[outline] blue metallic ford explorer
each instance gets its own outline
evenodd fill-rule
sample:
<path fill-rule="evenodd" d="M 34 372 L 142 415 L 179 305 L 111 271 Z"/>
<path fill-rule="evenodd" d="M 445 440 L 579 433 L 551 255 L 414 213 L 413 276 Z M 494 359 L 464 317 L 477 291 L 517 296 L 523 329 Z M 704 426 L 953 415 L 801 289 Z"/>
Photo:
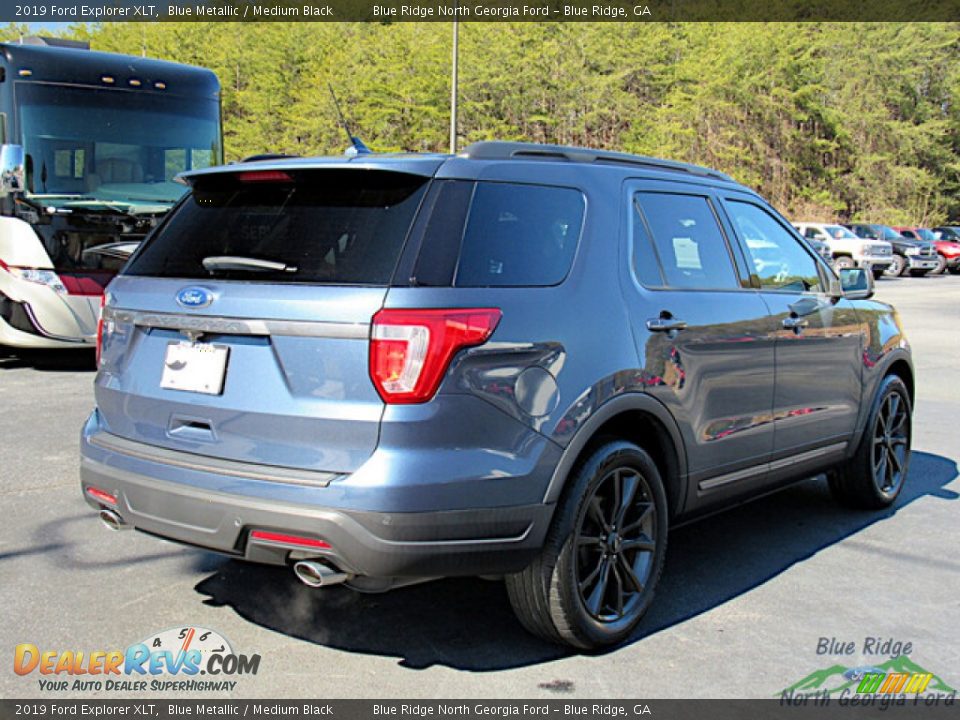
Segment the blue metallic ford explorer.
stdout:
<path fill-rule="evenodd" d="M 452 575 L 502 575 L 523 626 L 549 640 L 588 649 L 626 640 L 649 607 L 664 563 L 669 526 L 823 472 L 844 504 L 877 509 L 895 502 L 908 473 L 914 381 L 909 348 L 894 309 L 872 300 L 872 276 L 858 268 L 835 273 L 764 199 L 719 172 L 669 161 L 569 147 L 484 141 L 457 155 L 380 155 L 311 159 L 264 159 L 185 174 L 190 191 L 146 240 L 108 289 L 102 313 L 95 409 L 82 432 L 83 496 L 112 529 L 131 528 L 256 562 L 288 565 L 311 587 L 342 583 L 365 592 Z"/>

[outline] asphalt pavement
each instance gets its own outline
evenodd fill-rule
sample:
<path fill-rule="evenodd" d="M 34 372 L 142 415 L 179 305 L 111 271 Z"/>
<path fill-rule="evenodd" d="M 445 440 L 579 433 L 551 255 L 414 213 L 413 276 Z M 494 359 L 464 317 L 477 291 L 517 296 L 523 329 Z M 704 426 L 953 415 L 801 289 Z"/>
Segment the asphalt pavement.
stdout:
<path fill-rule="evenodd" d="M 395 698 L 679 698 L 770 697 L 820 671 L 826 678 L 836 667 L 875 666 L 888 661 L 893 644 L 876 654 L 886 640 L 899 642 L 913 664 L 935 674 L 942 685 L 960 689 L 960 560 L 953 553 L 960 544 L 957 424 L 960 417 L 960 276 L 879 281 L 877 297 L 897 306 L 913 346 L 917 375 L 913 462 L 903 496 L 889 512 L 863 513 L 839 509 L 819 478 L 672 532 L 665 574 L 654 606 L 631 643 L 604 653 L 582 656 L 529 637 L 512 615 L 502 583 L 478 579 L 443 580 L 377 595 L 360 595 L 342 588 L 309 590 L 284 569 L 248 565 L 137 533 L 110 533 L 80 497 L 78 481 L 78 433 L 93 404 L 91 354 L 0 354 L 0 698 L 141 697 L 171 694 L 96 690 L 41 691 L 38 671 L 21 677 L 11 669 L 15 645 L 31 642 L 42 650 L 94 652 L 121 649 L 174 627 L 212 628 L 229 640 L 235 652 L 262 657 L 256 675 L 236 676 L 232 697 Z M 178 697 L 225 697 L 228 693 L 187 693 Z M 851 641 L 853 654 L 817 651 L 841 649 Z"/>

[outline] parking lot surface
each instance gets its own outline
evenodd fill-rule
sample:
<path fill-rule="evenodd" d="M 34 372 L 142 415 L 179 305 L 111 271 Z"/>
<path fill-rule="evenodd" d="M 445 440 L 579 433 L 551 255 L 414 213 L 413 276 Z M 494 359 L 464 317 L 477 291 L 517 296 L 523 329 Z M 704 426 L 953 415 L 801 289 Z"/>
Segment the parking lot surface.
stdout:
<path fill-rule="evenodd" d="M 78 430 L 93 406 L 91 355 L 0 353 L 0 668 L 0 698 L 143 697 L 170 693 L 95 690 L 41 691 L 38 672 L 19 677 L 12 670 L 14 647 L 29 642 L 44 650 L 102 651 L 122 649 L 171 628 L 210 627 L 229 640 L 235 652 L 262 656 L 257 674 L 236 677 L 232 697 L 562 698 L 772 697 L 814 673 L 836 666 L 877 665 L 910 642 L 909 660 L 954 688 L 960 688 L 960 564 L 960 517 L 957 427 L 960 416 L 960 276 L 880 280 L 876 297 L 898 307 L 913 346 L 917 383 L 912 465 L 903 495 L 891 510 L 875 514 L 841 510 L 831 499 L 822 479 L 812 479 L 782 492 L 671 532 L 665 575 L 655 603 L 632 642 L 603 654 L 580 655 L 536 641 L 524 632 L 510 611 L 503 584 L 479 579 L 443 580 L 377 595 L 359 595 L 345 589 L 309 590 L 284 569 L 249 565 L 140 534 L 107 532 L 79 494 Z M 180 699 L 227 696 L 222 693 L 178 693 Z M 853 655 L 828 652 L 839 645 L 854 642 Z"/>

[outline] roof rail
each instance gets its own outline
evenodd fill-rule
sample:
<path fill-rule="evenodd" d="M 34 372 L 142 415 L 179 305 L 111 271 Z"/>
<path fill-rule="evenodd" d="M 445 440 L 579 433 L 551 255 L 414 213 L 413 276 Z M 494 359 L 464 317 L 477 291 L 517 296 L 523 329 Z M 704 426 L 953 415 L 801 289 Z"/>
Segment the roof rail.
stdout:
<path fill-rule="evenodd" d="M 653 169 L 687 173 L 731 182 L 735 182 L 729 175 L 706 167 L 674 161 L 616 152 L 577 147 L 518 142 L 496 141 L 483 141 L 471 144 L 460 153 L 459 157 L 480 160 L 539 159 L 551 159 L 582 163 L 592 163 L 605 162 L 626 164 Z"/>

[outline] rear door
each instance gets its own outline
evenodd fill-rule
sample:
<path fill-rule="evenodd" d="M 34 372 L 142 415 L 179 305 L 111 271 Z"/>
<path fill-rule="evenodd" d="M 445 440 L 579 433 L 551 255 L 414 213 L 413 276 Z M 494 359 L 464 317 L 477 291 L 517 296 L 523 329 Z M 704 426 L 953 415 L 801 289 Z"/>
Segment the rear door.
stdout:
<path fill-rule="evenodd" d="M 776 324 L 776 390 L 774 398 L 774 463 L 783 463 L 800 458 L 816 462 L 829 455 L 841 455 L 853 432 L 860 404 L 861 328 L 853 305 L 847 299 L 831 297 L 828 291 L 830 272 L 792 231 L 784 220 L 752 196 L 727 194 L 724 199 L 725 210 L 753 269 L 755 280 Z"/>
<path fill-rule="evenodd" d="M 743 492 L 763 481 L 773 444 L 774 343 L 768 309 L 756 291 L 750 288 L 742 256 L 737 257 L 720 223 L 711 191 L 694 185 L 638 182 L 629 186 L 628 261 L 624 276 L 633 329 L 647 392 L 662 402 L 676 418 L 685 443 L 693 491 L 702 503 Z"/>
<path fill-rule="evenodd" d="M 374 169 L 241 170 L 197 177 L 192 193 L 174 210 L 162 229 L 135 255 L 125 272 L 110 286 L 102 366 L 96 389 L 98 408 L 109 432 L 128 440 L 225 459 L 326 472 L 353 472 L 375 450 L 383 405 L 368 374 L 369 322 L 380 308 L 429 180 L 428 176 Z"/>

